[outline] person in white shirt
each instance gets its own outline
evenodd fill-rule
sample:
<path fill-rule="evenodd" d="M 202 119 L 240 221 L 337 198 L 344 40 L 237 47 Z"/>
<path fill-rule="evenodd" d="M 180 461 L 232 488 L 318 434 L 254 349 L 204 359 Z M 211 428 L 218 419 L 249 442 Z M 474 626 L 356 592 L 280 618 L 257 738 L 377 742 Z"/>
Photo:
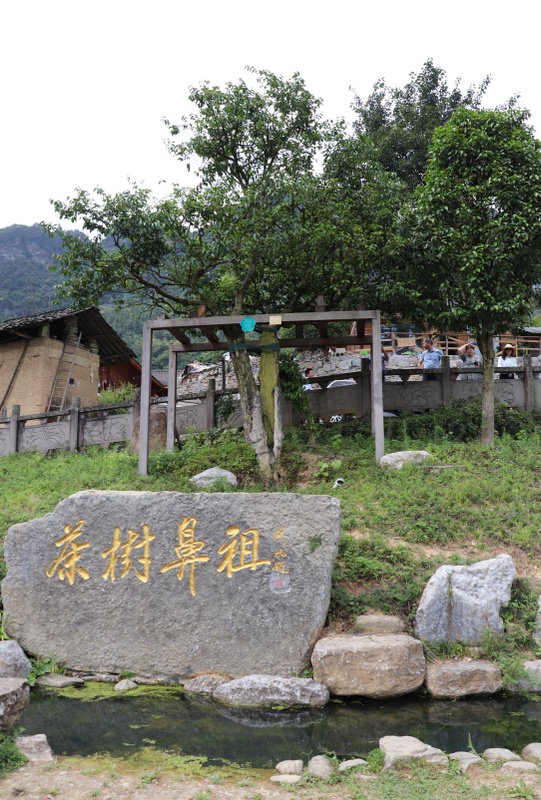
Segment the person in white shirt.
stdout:
<path fill-rule="evenodd" d="M 496 367 L 518 367 L 518 364 L 513 345 L 508 342 L 504 347 L 501 353 L 497 354 Z M 516 374 L 512 372 L 508 372 L 506 373 L 499 373 L 500 379 L 514 379 Z"/>

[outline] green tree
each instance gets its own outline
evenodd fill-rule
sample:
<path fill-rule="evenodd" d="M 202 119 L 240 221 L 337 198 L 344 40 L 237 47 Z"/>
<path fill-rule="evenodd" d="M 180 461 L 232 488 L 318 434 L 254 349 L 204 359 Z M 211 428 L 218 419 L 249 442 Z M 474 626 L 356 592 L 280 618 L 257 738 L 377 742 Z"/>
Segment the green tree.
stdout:
<path fill-rule="evenodd" d="M 482 442 L 494 443 L 494 369 L 492 336 L 524 323 L 530 318 L 532 303 L 539 303 L 541 276 L 541 145 L 527 124 L 529 113 L 525 111 L 474 111 L 460 108 L 446 125 L 436 130 L 423 185 L 417 188 L 415 198 L 404 215 L 404 247 L 401 259 L 389 273 L 382 287 L 382 302 L 396 313 L 419 322 L 426 321 L 440 330 L 470 330 L 474 332 L 483 357 Z"/>
<path fill-rule="evenodd" d="M 428 59 L 418 74 L 411 73 L 409 82 L 403 87 L 389 87 L 383 78 L 377 81 L 372 92 L 365 101 L 356 95 L 352 108 L 358 116 L 355 127 L 359 135 L 368 137 L 378 149 L 380 162 L 386 171 L 395 173 L 411 191 L 422 181 L 427 165 L 428 153 L 435 129 L 447 123 L 458 108 L 480 109 L 484 95 L 490 83 L 490 76 L 485 77 L 479 87 L 471 86 L 464 94 L 460 89 L 460 80 L 450 89 L 443 69 L 434 65 L 433 61 Z M 517 98 L 512 98 L 507 105 L 513 105 Z"/>

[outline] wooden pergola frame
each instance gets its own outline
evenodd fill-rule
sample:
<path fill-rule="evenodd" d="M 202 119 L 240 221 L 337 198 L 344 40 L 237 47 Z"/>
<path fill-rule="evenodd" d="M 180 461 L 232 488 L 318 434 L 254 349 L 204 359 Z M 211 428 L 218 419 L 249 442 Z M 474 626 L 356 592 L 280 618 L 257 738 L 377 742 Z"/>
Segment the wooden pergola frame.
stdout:
<path fill-rule="evenodd" d="M 259 314 L 250 315 L 257 325 L 280 325 L 285 328 L 295 325 L 296 333 L 295 338 L 279 339 L 280 348 L 289 347 L 339 347 L 355 345 L 369 345 L 371 352 L 371 408 L 372 430 L 375 440 L 376 463 L 380 461 L 384 453 L 383 410 L 381 348 L 381 316 L 379 310 L 360 310 L 337 312 L 320 311 L 279 315 Z M 180 352 L 229 351 L 229 343 L 219 339 L 215 329 L 230 332 L 236 328 L 240 330 L 240 324 L 247 315 L 235 316 L 207 317 L 202 314 L 196 317 L 173 319 L 161 318 L 144 322 L 143 331 L 140 430 L 139 445 L 139 475 L 147 475 L 148 469 L 152 350 L 153 331 L 167 329 L 179 342 L 169 347 L 168 423 L 167 447 L 171 450 L 174 445 L 174 431 L 177 395 L 177 357 Z M 357 334 L 344 336 L 328 336 L 328 324 L 333 322 L 357 322 Z M 304 338 L 303 326 L 308 324 L 318 327 L 320 335 L 316 337 Z M 189 330 L 196 330 L 208 340 L 204 342 L 192 342 L 186 334 Z M 372 323 L 372 337 L 364 336 L 364 323 L 369 319 Z M 249 345 L 258 346 L 257 340 L 249 340 Z"/>

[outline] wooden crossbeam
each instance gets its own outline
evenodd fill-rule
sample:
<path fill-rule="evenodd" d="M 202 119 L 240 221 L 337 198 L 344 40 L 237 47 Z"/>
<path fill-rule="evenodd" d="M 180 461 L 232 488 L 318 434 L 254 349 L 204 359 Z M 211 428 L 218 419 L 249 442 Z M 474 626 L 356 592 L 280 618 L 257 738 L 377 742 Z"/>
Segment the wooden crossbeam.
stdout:
<path fill-rule="evenodd" d="M 368 336 L 363 337 L 355 336 L 341 336 L 339 337 L 330 337 L 324 340 L 318 337 L 297 339 L 297 338 L 279 340 L 280 347 L 309 347 L 313 346 L 330 347 L 340 347 L 348 345 L 369 345 L 372 341 L 372 337 Z M 175 344 L 171 345 L 171 352 L 204 352 L 210 350 L 222 350 L 226 351 L 230 348 L 228 342 L 222 341 L 217 341 L 213 343 L 197 343 L 193 342 L 188 345 L 180 344 Z M 259 340 L 250 340 L 249 343 L 256 346 L 259 345 Z"/>

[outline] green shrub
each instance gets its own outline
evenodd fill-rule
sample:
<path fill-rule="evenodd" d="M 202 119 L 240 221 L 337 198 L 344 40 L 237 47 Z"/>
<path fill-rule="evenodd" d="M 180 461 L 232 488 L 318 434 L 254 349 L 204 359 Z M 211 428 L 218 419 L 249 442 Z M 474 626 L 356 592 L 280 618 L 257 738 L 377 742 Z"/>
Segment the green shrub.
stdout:
<path fill-rule="evenodd" d="M 121 384 L 117 389 L 106 389 L 101 391 L 98 397 L 98 405 L 104 405 L 123 402 L 133 401 L 135 397 L 136 387 L 131 384 Z"/>
<path fill-rule="evenodd" d="M 16 742 L 17 737 L 21 731 L 15 731 L 8 733 L 0 733 L 0 778 L 7 773 L 14 770 L 27 763 L 28 758 L 17 749 Z"/>

